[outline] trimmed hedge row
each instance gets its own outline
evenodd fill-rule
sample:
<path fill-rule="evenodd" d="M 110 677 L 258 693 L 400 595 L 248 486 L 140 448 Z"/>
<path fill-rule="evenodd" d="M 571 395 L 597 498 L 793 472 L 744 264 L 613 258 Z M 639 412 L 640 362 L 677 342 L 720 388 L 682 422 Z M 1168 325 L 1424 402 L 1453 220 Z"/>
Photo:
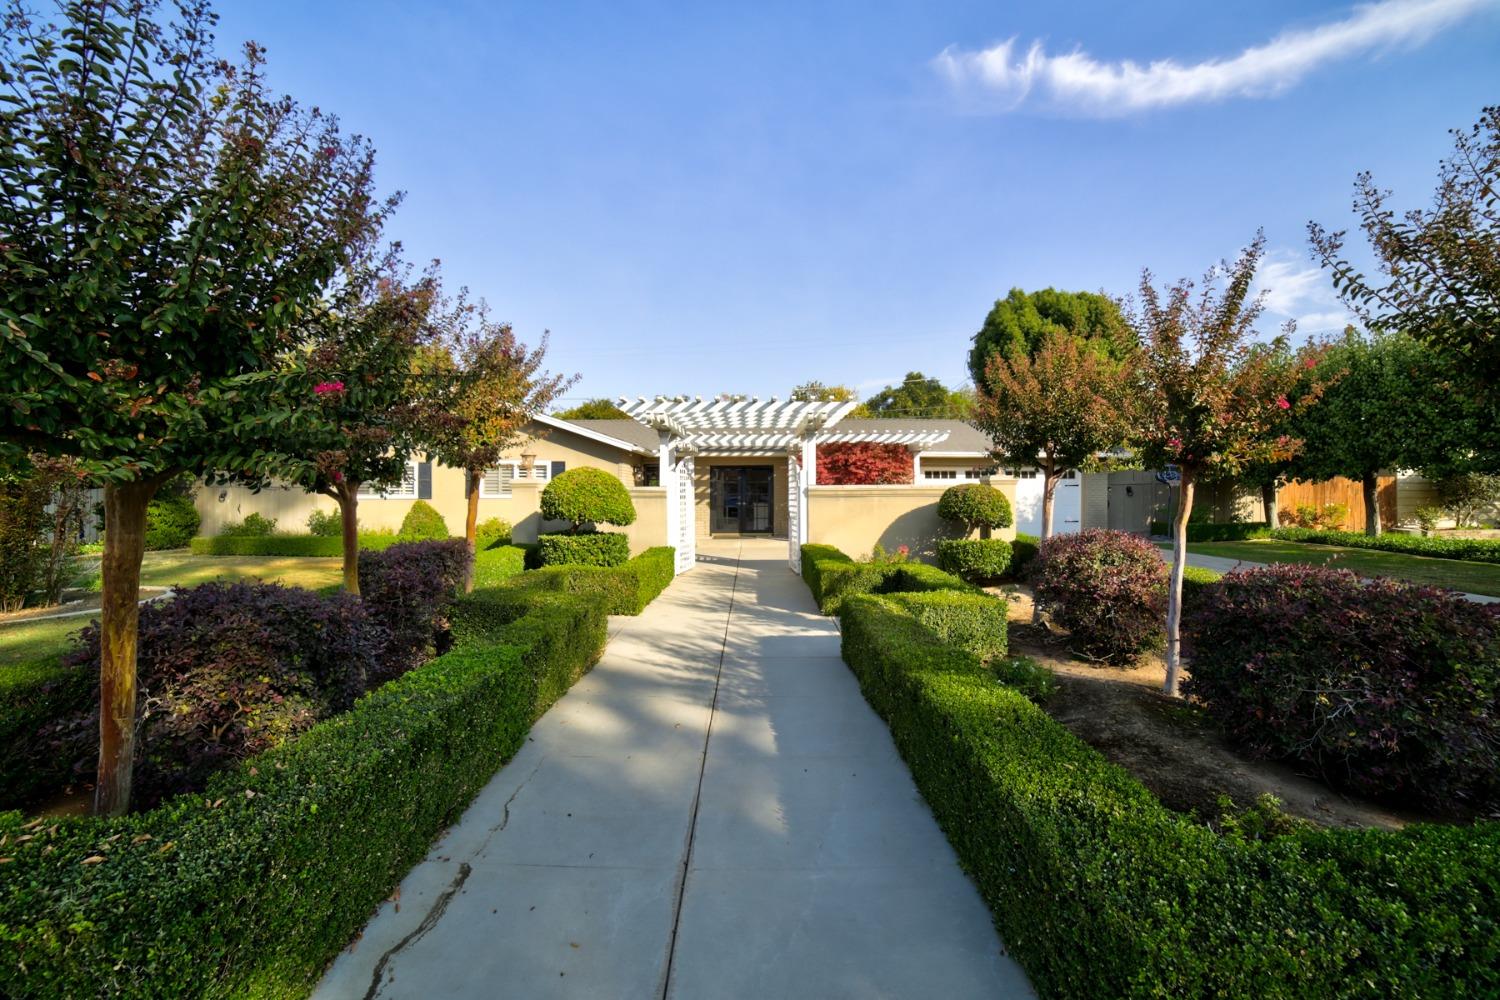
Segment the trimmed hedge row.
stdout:
<path fill-rule="evenodd" d="M 1238 541 L 1270 537 L 1272 533 L 1271 529 L 1263 522 L 1225 523 L 1188 522 L 1188 543 Z M 1151 521 L 1150 526 L 1151 535 L 1166 536 L 1171 535 L 1171 524 L 1163 521 Z"/>
<path fill-rule="evenodd" d="M 525 568 L 526 548 L 507 544 L 486 548 L 481 548 L 474 556 L 474 584 L 476 589 L 493 586 L 523 572 Z"/>
<path fill-rule="evenodd" d="M 939 566 L 944 570 L 970 581 L 992 580 L 1005 576 L 1010 568 L 1012 553 L 1011 544 L 1003 539 L 962 538 L 938 540 L 936 548 Z"/>
<path fill-rule="evenodd" d="M 670 547 L 653 547 L 620 566 L 606 567 L 579 565 L 550 566 L 529 571 L 512 581 L 516 587 L 545 592 L 587 595 L 602 602 L 608 615 L 637 615 L 669 585 L 675 574 L 675 550 Z"/>
<path fill-rule="evenodd" d="M 896 593 L 887 595 L 884 599 L 904 611 L 943 642 L 963 650 L 983 663 L 1006 655 L 1009 603 L 986 594 L 970 594 L 947 591 L 923 593 Z"/>
<path fill-rule="evenodd" d="M 537 555 L 540 566 L 581 565 L 612 567 L 622 565 L 630 558 L 629 536 L 615 532 L 585 532 L 577 534 L 543 534 L 538 539 Z"/>
<path fill-rule="evenodd" d="M 1447 559 L 1456 559 L 1500 564 L 1500 541 L 1484 539 L 1425 537 L 1410 534 L 1388 533 L 1373 537 L 1357 532 L 1296 528 L 1279 528 L 1269 534 L 1271 538 L 1305 543 L 1333 545 Z"/>
<path fill-rule="evenodd" d="M 895 562 L 883 563 L 855 562 L 833 546 L 803 545 L 801 549 L 802 573 L 823 614 L 834 614 L 845 597 L 853 594 L 946 591 L 975 593 L 977 589 L 954 576 L 935 567 L 916 562 Z"/>
<path fill-rule="evenodd" d="M 225 556 L 337 557 L 343 554 L 342 538 L 338 536 L 326 536 L 295 534 L 272 534 L 261 536 L 238 536 L 232 535 L 200 536 L 192 539 L 190 545 L 192 553 L 198 555 Z M 387 532 L 360 534 L 360 551 L 379 551 L 398 543 L 399 539 L 396 534 Z"/>
<path fill-rule="evenodd" d="M 596 600 L 512 586 L 486 589 L 460 601 L 454 613 L 454 649 L 360 699 L 351 711 L 319 724 L 299 738 L 212 779 L 204 794 L 179 796 L 155 810 L 118 819 L 27 823 L 17 812 L 0 815 L 7 889 L 0 899 L 0 995 L 37 997 L 306 995 L 329 960 L 347 945 L 378 905 L 495 772 L 521 746 L 533 721 L 592 664 L 606 641 L 605 611 Z"/>
<path fill-rule="evenodd" d="M 1500 823 L 1455 827 L 1416 824 L 1402 831 L 1318 830 L 1259 841 L 1214 832 L 1164 808 L 1138 781 L 1069 733 L 1021 694 L 999 684 L 964 651 L 923 638 L 915 622 L 884 599 L 851 595 L 841 609 L 843 654 L 872 706 L 884 719 L 926 799 L 992 911 L 1010 952 L 1022 963 L 1040 995 L 1097 998 L 1184 996 L 1295 998 L 1494 996 L 1500 988 Z"/>

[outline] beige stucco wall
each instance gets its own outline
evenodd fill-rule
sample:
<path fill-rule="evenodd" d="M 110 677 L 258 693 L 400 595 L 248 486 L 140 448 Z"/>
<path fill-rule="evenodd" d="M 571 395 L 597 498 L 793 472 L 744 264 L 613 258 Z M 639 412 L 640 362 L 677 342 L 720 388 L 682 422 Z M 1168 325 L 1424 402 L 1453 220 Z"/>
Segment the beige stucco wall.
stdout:
<path fill-rule="evenodd" d="M 785 455 L 753 457 L 718 456 L 700 456 L 694 460 L 694 509 L 696 537 L 700 541 L 710 538 L 710 468 L 714 466 L 771 466 L 773 470 L 771 491 L 773 500 L 772 537 L 787 538 L 789 514 L 787 490 L 788 459 Z"/>
<path fill-rule="evenodd" d="M 889 552 L 905 544 L 912 556 L 930 562 L 935 560 L 935 542 L 942 538 L 960 537 L 960 529 L 937 517 L 937 502 L 949 484 L 928 486 L 814 486 L 809 489 L 809 542 L 833 545 L 856 559 L 866 557 L 878 542 Z M 990 482 L 1015 504 L 1015 480 L 996 479 Z M 994 532 L 994 537 L 1014 539 L 1015 529 L 1011 527 Z"/>
<path fill-rule="evenodd" d="M 277 520 L 278 531 L 306 532 L 308 516 L 313 510 L 337 511 L 334 500 L 307 493 L 296 487 L 273 486 L 256 494 L 242 487 L 200 487 L 196 501 L 202 520 L 200 535 L 216 535 L 225 523 L 239 521 L 252 512 Z M 564 461 L 569 469 L 585 467 L 601 468 L 621 478 L 628 486 L 634 482 L 634 466 L 645 457 L 559 429 L 532 424 L 529 436 L 506 457 L 518 459 L 524 454 L 534 455 L 536 464 Z M 480 498 L 478 512 L 480 522 L 496 516 L 510 522 L 517 542 L 533 542 L 539 530 L 560 530 L 561 524 L 542 523 L 538 514 L 541 483 L 516 482 L 508 499 Z M 428 501 L 443 517 L 451 534 L 462 534 L 467 510 L 464 473 L 434 462 L 431 475 L 432 495 Z M 662 489 L 630 487 L 637 504 L 637 523 L 631 527 L 632 551 L 665 543 L 665 498 Z M 362 498 L 359 503 L 359 522 L 365 530 L 398 529 L 415 500 L 403 499 Z"/>

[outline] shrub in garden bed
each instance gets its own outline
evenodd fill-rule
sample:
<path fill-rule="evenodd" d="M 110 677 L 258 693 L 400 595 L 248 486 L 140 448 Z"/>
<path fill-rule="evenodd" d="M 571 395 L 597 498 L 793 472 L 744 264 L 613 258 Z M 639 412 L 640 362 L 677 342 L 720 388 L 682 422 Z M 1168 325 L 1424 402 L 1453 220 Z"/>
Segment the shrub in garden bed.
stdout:
<path fill-rule="evenodd" d="M 940 496 L 936 511 L 941 519 L 962 525 L 966 532 L 1008 527 L 1012 524 L 1013 516 L 1009 501 L 999 489 L 984 483 L 969 483 L 950 487 Z"/>
<path fill-rule="evenodd" d="M 620 566 L 608 567 L 577 565 L 552 566 L 529 571 L 512 581 L 514 586 L 542 591 L 588 595 L 600 601 L 609 615 L 638 615 L 672 580 L 675 572 L 674 549 L 670 547 L 653 547 Z"/>
<path fill-rule="evenodd" d="M 541 516 L 546 520 L 571 522 L 574 534 L 588 524 L 606 524 L 623 527 L 635 523 L 636 511 L 628 492 L 619 478 L 604 470 L 584 467 L 565 471 L 554 478 L 543 488 L 539 502 Z"/>
<path fill-rule="evenodd" d="M 211 583 L 177 591 L 171 600 L 143 605 L 139 618 L 137 754 L 132 798 L 136 808 L 149 808 L 164 797 L 203 786 L 209 775 L 303 732 L 320 719 L 348 709 L 379 671 L 379 656 L 389 637 L 356 596 L 324 596 L 300 589 L 261 583 Z M 89 691 L 72 713 L 52 718 L 33 731 L 28 742 L 31 758 L 55 775 L 59 765 L 81 780 L 93 774 L 98 752 L 99 628 L 92 624 L 80 633 L 77 649 L 63 658 L 63 669 L 73 673 L 68 682 Z"/>
<path fill-rule="evenodd" d="M 264 537 L 274 534 L 277 522 L 276 518 L 267 518 L 260 514 L 252 512 L 239 522 L 226 522 L 219 528 L 219 537 Z"/>
<path fill-rule="evenodd" d="M 201 537 L 191 539 L 191 551 L 196 555 L 223 556 L 336 557 L 342 555 L 343 547 L 341 536 L 278 534 L 251 536 L 221 536 Z M 360 551 L 379 551 L 397 543 L 395 532 L 384 531 L 360 532 Z"/>
<path fill-rule="evenodd" d="M 1070 632 L 1072 648 L 1085 657 L 1109 663 L 1125 663 L 1162 642 L 1168 569 L 1154 545 L 1139 536 L 1119 531 L 1093 529 L 1081 532 L 1055 536 L 1043 542 L 1030 573 L 1037 602 L 1049 612 L 1054 622 Z"/>
<path fill-rule="evenodd" d="M 513 527 L 505 520 L 497 517 L 492 517 L 480 522 L 476 526 L 476 551 L 483 551 L 494 547 L 510 545 Z"/>
<path fill-rule="evenodd" d="M 201 519 L 191 494 L 177 494 L 156 499 L 150 502 L 147 508 L 144 546 L 148 550 L 165 550 L 187 547 L 197 532 Z"/>
<path fill-rule="evenodd" d="M 342 531 L 342 515 L 337 511 L 314 510 L 308 515 L 307 524 L 309 534 L 322 537 L 341 537 Z"/>
<path fill-rule="evenodd" d="M 1401 831 L 1363 830 L 1300 831 L 1263 841 L 1214 831 L 1166 809 L 1142 784 L 1083 743 L 1017 691 L 1000 684 L 968 653 L 924 636 L 918 623 L 887 599 L 853 595 L 841 608 L 843 654 L 868 700 L 885 721 L 920 790 L 985 899 L 1012 955 L 1023 965 L 1039 995 L 1087 998 L 1152 997 L 1471 997 L 1500 993 L 1500 921 L 1495 902 L 1500 884 L 1500 824 L 1448 827 L 1416 825 Z"/>
<path fill-rule="evenodd" d="M 1428 537 L 1407 534 L 1387 533 L 1374 537 L 1358 532 L 1289 528 L 1279 528 L 1270 535 L 1279 540 L 1369 549 L 1436 558 L 1458 559 L 1500 564 L 1500 541 L 1483 539 Z"/>
<path fill-rule="evenodd" d="M 440 541 L 450 537 L 448 528 L 440 513 L 429 503 L 423 500 L 416 500 L 406 513 L 398 532 L 398 541 L 403 542 Z"/>
<path fill-rule="evenodd" d="M 1199 543 L 1248 540 L 1269 537 L 1272 530 L 1263 522 L 1223 523 L 1193 522 L 1188 523 L 1187 536 L 1189 543 Z M 1166 522 L 1153 520 L 1150 524 L 1151 535 L 1165 536 L 1171 534 L 1171 526 Z"/>
<path fill-rule="evenodd" d="M 604 611 L 593 601 L 568 595 L 533 593 L 526 607 L 487 603 L 488 590 L 478 590 L 454 609 L 454 650 L 374 691 L 346 712 L 210 781 L 204 793 L 180 796 L 152 811 L 116 820 L 57 820 L 26 841 L 20 814 L 0 814 L 0 836 L 7 840 L 5 875 L 15 890 L 0 894 L 0 995 L 38 997 L 304 995 L 433 841 L 523 742 L 532 722 L 597 658 L 605 639 Z"/>
<path fill-rule="evenodd" d="M 1038 537 L 1025 534 L 1018 534 L 1011 542 L 1011 556 L 1007 574 L 1010 579 L 1016 580 L 1023 579 L 1029 570 L 1039 551 L 1040 541 Z"/>
<path fill-rule="evenodd" d="M 447 631 L 447 613 L 462 583 L 470 555 L 465 540 L 454 540 L 399 543 L 381 551 L 361 551 L 359 555 L 360 594 L 365 606 L 390 635 L 381 653 L 377 680 L 385 681 L 419 665 L 430 655 L 439 637 Z"/>
<path fill-rule="evenodd" d="M 526 551 L 523 547 L 510 545 L 482 548 L 475 554 L 475 587 L 480 588 L 493 586 L 524 571 Z"/>
<path fill-rule="evenodd" d="M 972 582 L 997 579 L 1007 574 L 1011 560 L 1011 543 L 1002 539 L 963 538 L 959 539 L 942 539 L 938 541 L 936 547 L 939 566 L 944 570 Z"/>
<path fill-rule="evenodd" d="M 1441 811 L 1463 804 L 1489 809 L 1500 803 L 1500 715 L 1494 702 L 1500 691 L 1500 606 L 1473 603 L 1441 590 L 1385 578 L 1363 581 L 1351 572 L 1297 564 L 1280 564 L 1231 574 L 1189 606 L 1184 626 L 1193 666 L 1183 691 L 1200 701 L 1231 738 L 1257 755 L 1292 760 L 1318 771 L 1333 784 L 1368 794 L 1412 802 Z"/>
<path fill-rule="evenodd" d="M 814 599 L 821 607 L 824 600 L 824 591 L 822 573 L 824 567 L 854 565 L 854 560 L 840 550 L 833 546 L 818 544 L 803 544 L 800 548 L 801 575 L 808 586 Z"/>
<path fill-rule="evenodd" d="M 541 566 L 583 565 L 609 567 L 621 565 L 629 559 L 629 537 L 620 533 L 588 532 L 577 534 L 542 534 L 538 540 L 538 558 Z"/>
<path fill-rule="evenodd" d="M 898 593 L 888 595 L 887 601 L 904 611 L 943 642 L 968 652 L 982 662 L 988 662 L 1007 653 L 1008 602 L 989 595 L 941 591 L 925 593 Z"/>

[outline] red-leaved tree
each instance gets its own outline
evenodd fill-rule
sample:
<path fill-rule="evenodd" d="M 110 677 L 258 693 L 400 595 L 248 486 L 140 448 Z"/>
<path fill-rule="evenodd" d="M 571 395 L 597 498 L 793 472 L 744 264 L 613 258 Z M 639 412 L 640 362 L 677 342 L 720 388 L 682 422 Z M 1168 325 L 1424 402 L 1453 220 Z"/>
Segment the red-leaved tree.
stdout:
<path fill-rule="evenodd" d="M 821 485 L 868 485 L 909 484 L 913 482 L 914 463 L 911 453 L 902 445 L 852 442 L 821 445 L 817 446 L 817 482 Z"/>

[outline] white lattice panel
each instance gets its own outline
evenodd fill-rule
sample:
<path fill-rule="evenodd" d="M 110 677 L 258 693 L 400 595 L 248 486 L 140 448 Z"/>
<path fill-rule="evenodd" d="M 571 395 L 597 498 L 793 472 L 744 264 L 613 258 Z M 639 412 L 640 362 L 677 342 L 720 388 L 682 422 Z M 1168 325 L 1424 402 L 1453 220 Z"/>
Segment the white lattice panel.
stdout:
<path fill-rule="evenodd" d="M 802 492 L 800 463 L 797 455 L 791 455 L 788 460 L 788 470 L 787 483 L 789 565 L 793 571 L 800 574 L 801 512 L 802 514 L 801 498 Z"/>
<path fill-rule="evenodd" d="M 680 574 L 691 570 L 696 562 L 696 526 L 694 514 L 694 463 L 692 455 L 682 456 L 676 467 L 676 501 L 678 508 L 677 526 L 678 536 L 675 542 L 676 554 L 676 572 Z"/>

